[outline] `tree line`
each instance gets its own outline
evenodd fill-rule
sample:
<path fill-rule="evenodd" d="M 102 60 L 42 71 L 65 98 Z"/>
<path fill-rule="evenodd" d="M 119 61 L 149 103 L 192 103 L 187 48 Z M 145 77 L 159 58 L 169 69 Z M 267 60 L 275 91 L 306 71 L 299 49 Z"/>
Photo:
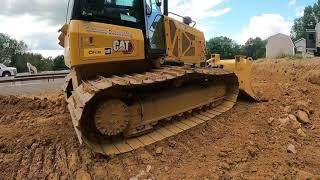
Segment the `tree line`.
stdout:
<path fill-rule="evenodd" d="M 299 39 L 301 38 L 305 38 L 307 29 L 315 29 L 316 24 L 319 22 L 320 22 L 320 0 L 317 1 L 317 2 L 312 5 L 307 6 L 305 7 L 303 12 L 303 16 L 299 17 L 294 20 L 294 24 L 291 30 L 291 36 L 294 41 Z"/>
<path fill-rule="evenodd" d="M 64 62 L 64 56 L 62 55 L 58 56 L 54 58 L 50 57 L 46 58 L 39 54 L 28 52 L 28 47 L 25 42 L 21 41 L 18 41 L 8 35 L 1 33 L 0 34 L 0 63 L 7 65 L 7 66 L 16 67 L 19 73 L 24 72 L 28 72 L 27 64 L 28 62 L 35 66 L 38 70 L 39 71 L 54 71 L 63 70 L 67 69 Z"/>
<path fill-rule="evenodd" d="M 262 39 L 258 37 L 254 38 L 249 38 L 245 44 L 241 45 L 237 43 L 233 40 L 227 37 L 221 36 L 219 37 L 215 37 L 207 41 L 206 45 L 207 47 L 207 58 L 210 58 L 211 54 L 220 54 L 221 59 L 233 59 L 237 55 L 242 55 L 246 56 L 251 57 L 254 59 L 265 58 L 266 54 L 266 40 L 262 40 Z"/>

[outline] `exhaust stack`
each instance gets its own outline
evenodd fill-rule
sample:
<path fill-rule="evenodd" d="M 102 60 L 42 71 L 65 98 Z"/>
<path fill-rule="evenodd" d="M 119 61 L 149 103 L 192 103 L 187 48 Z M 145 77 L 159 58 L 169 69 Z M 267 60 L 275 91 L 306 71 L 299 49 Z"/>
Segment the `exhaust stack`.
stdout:
<path fill-rule="evenodd" d="M 164 11 L 163 15 L 164 14 L 166 16 L 168 16 L 168 12 L 169 14 L 168 9 L 168 0 L 164 0 L 163 3 L 164 1 L 164 7 L 163 5 Z"/>

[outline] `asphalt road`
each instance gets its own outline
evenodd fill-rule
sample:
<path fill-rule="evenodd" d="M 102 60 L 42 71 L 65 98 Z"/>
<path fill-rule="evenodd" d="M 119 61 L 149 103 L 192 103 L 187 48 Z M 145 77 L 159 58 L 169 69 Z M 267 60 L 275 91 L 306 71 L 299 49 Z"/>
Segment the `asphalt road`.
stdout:
<path fill-rule="evenodd" d="M 61 90 L 64 83 L 64 79 L 53 79 L 55 80 L 49 79 L 51 80 L 36 80 L 21 82 L 1 83 L 0 84 L 0 95 L 13 95 L 32 94 L 40 94 L 48 92 L 53 92 L 59 90 Z"/>

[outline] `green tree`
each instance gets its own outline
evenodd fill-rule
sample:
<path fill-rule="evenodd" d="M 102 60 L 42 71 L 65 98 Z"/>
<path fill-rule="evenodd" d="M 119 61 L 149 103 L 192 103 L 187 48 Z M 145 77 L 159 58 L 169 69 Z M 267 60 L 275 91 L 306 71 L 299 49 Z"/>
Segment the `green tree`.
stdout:
<path fill-rule="evenodd" d="M 65 70 L 69 68 L 65 65 L 64 59 L 64 56 L 62 55 L 60 55 L 53 59 L 53 70 L 56 71 L 61 70 Z"/>
<path fill-rule="evenodd" d="M 0 34 L 0 63 L 9 64 L 11 61 L 14 55 L 25 52 L 27 48 L 27 45 L 22 41 L 18 41 L 5 34 L 1 33 Z"/>
<path fill-rule="evenodd" d="M 18 41 L 5 34 L 1 33 L 0 34 L 0 63 L 3 63 L 17 68 L 18 72 L 28 72 L 27 64 L 28 62 L 30 63 L 38 69 L 38 71 L 45 71 L 60 70 L 67 69 L 67 68 L 64 64 L 64 58 L 63 56 L 59 56 L 53 59 L 51 57 L 47 58 L 45 58 L 40 54 L 36 54 L 28 52 L 26 52 L 27 48 L 27 45 L 22 41 Z"/>
<path fill-rule="evenodd" d="M 266 55 L 266 41 L 262 40 L 262 39 L 258 37 L 254 39 L 252 38 L 250 38 L 241 49 L 241 54 L 246 56 L 251 57 L 254 59 L 264 58 Z"/>
<path fill-rule="evenodd" d="M 231 39 L 230 38 L 221 36 L 222 37 L 216 37 L 211 39 L 206 43 L 207 47 L 207 58 L 210 58 L 211 54 L 220 54 L 221 58 L 224 59 L 233 59 L 235 56 L 240 54 L 240 45 L 239 45 L 234 41 Z"/>
<path fill-rule="evenodd" d="M 20 72 L 28 72 L 27 64 L 28 62 L 30 63 L 38 69 L 38 71 L 52 71 L 53 69 L 53 59 L 51 58 L 44 58 L 41 54 L 27 53 L 20 53 L 14 55 L 10 64 L 10 66 L 16 67 L 19 73 Z"/>
<path fill-rule="evenodd" d="M 302 18 L 303 27 L 307 29 L 314 29 L 316 25 L 316 19 L 314 14 L 314 10 L 312 6 L 306 6 L 304 10 L 304 14 Z"/>
<path fill-rule="evenodd" d="M 297 40 L 301 38 L 304 38 L 306 34 L 306 30 L 309 29 L 314 29 L 318 20 L 320 20 L 320 0 L 318 0 L 318 2 L 312 7 L 313 6 L 309 6 L 305 7 L 303 16 L 294 20 L 294 24 L 291 30 L 291 37 L 295 40 Z"/>
<path fill-rule="evenodd" d="M 319 21 L 320 23 L 320 0 L 319 0 L 314 4 L 313 9 L 313 13 L 318 23 Z"/>
<path fill-rule="evenodd" d="M 291 38 L 295 40 L 297 40 L 304 37 L 305 35 L 306 29 L 304 28 L 302 18 L 298 18 L 294 20 L 294 24 L 291 31 Z"/>

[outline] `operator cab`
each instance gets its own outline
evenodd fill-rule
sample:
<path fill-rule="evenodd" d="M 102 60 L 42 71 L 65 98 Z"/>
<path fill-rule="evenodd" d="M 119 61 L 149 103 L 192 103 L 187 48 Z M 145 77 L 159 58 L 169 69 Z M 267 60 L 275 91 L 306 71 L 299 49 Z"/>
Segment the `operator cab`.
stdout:
<path fill-rule="evenodd" d="M 74 20 L 79 20 L 103 23 L 116 25 L 140 29 L 143 31 L 145 38 L 145 46 L 146 58 L 149 59 L 149 58 L 153 59 L 161 57 L 164 57 L 166 53 L 164 27 L 164 18 L 160 8 L 162 4 L 160 0 L 69 0 L 68 10 L 67 21 Z"/>

